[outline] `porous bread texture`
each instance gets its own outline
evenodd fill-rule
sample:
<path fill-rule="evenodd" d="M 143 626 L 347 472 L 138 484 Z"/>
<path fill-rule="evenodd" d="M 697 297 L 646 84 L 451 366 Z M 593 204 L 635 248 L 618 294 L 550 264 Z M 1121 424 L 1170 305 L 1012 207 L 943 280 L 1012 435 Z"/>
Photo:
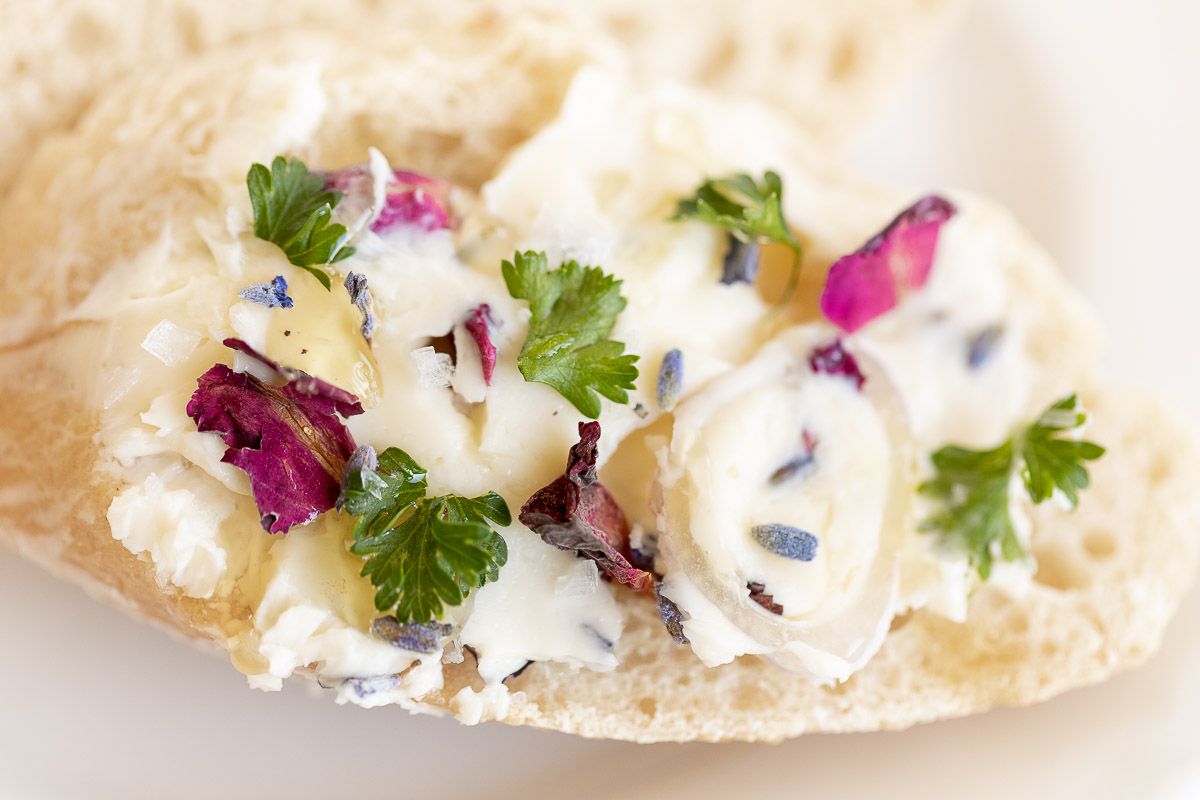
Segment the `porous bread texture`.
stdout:
<path fill-rule="evenodd" d="M 452 4 L 436 0 L 288 0 L 0 0 L 0 141 L 0 194 L 46 136 L 70 128 L 98 91 L 126 72 L 244 40 L 267 41 L 297 27 L 336 29 L 353 37 L 384 33 L 398 43 L 462 32 L 464 42 L 478 41 L 480 34 L 514 25 L 553 24 L 560 30 L 554 40 L 628 54 L 635 73 L 704 83 L 725 92 L 754 95 L 775 106 L 794 112 L 799 122 L 824 141 L 834 143 L 930 49 L 966 0 L 580 0 L 466 0 Z"/>
<path fill-rule="evenodd" d="M 9 244 L 3 257 L 7 283 L 0 297 L 0 345 L 11 344 L 45 331 L 47 321 L 79 302 L 112 265 L 140 251 L 171 218 L 190 219 L 189 209 L 204 207 L 216 190 L 214 184 L 285 151 L 330 167 L 365 161 L 368 146 L 384 148 L 399 163 L 419 164 L 464 186 L 477 186 L 494 172 L 504 154 L 555 115 L 570 80 L 587 58 L 586 52 L 559 38 L 557 27 L 530 20 L 493 27 L 481 16 L 476 27 L 462 27 L 443 37 L 411 31 L 342 36 L 297 32 L 213 53 L 182 66 L 164 64 L 138 72 L 105 93 L 69 136 L 44 141 L 3 200 L 0 235 Z M 255 118 L 255 109 L 289 109 L 296 119 L 295 131 L 279 133 Z M 318 74 L 330 88 L 324 110 L 302 93 Z M 209 84 L 238 88 L 221 96 L 205 90 Z"/>
<path fill-rule="evenodd" d="M 967 6 L 966 0 L 654 0 L 604 0 L 563 4 L 557 0 L 521 0 L 520 5 L 544 8 L 566 6 L 587 29 L 603 30 L 627 51 L 636 74 L 696 84 L 725 95 L 758 100 L 788 115 L 817 141 L 836 148 L 881 100 L 917 68 Z"/>
<path fill-rule="evenodd" d="M 518 139 L 550 116 L 578 59 L 568 47 L 551 60 L 533 30 L 512 29 L 507 37 L 481 36 L 467 68 L 448 69 L 438 56 L 362 48 L 357 57 L 344 57 L 343 41 L 307 34 L 213 56 L 188 67 L 145 73 L 113 88 L 89 113 L 74 134 L 42 149 L 11 196 L 0 204 L 0 234 L 17 244 L 3 255 L 6 311 L 31 303 L 39 314 L 29 321 L 4 313 L 0 332 L 20 342 L 0 351 L 0 536 L 48 567 L 105 598 L 197 641 L 222 641 L 246 625 L 251 609 L 235 595 L 218 601 L 192 600 L 158 588 L 151 567 L 114 540 L 104 515 L 118 487 L 97 466 L 100 397 L 89 363 L 97 363 L 113 330 L 106 324 L 55 319 L 146 244 L 164 222 L 207 204 L 226 176 L 285 147 L 325 166 L 356 161 L 372 143 L 402 161 L 477 186 Z M 1039 368 L 1033 392 L 1037 406 L 1077 387 L 1097 414 L 1093 436 L 1111 449 L 1095 469 L 1095 484 L 1074 516 L 1046 506 L 1034 514 L 1033 549 L 1042 564 L 1037 588 L 1018 601 L 989 586 L 972 597 L 969 622 L 961 626 L 922 611 L 903 618 L 869 666 L 840 687 L 821 687 L 752 657 L 711 671 L 668 638 L 647 598 L 625 594 L 627 630 L 619 645 L 620 668 L 601 674 L 538 663 L 508 683 L 517 694 L 506 721 L 595 736 L 643 741 L 736 739 L 774 741 L 807 732 L 894 728 L 1005 704 L 1031 703 L 1139 663 L 1153 651 L 1188 582 L 1196 555 L 1200 510 L 1193 486 L 1200 474 L 1200 460 L 1190 429 L 1153 402 L 1121 395 L 1093 380 L 1097 338 L 1090 315 L 1036 245 L 1003 212 L 981 205 L 1004 248 L 1003 262 L 1033 324 L 1028 346 Z M 791 176 L 793 191 L 827 191 L 836 199 L 838 225 L 809 243 L 806 286 L 832 258 L 861 244 L 904 203 L 899 197 L 836 175 L 827 164 L 798 164 L 812 173 Z M 288 101 L 260 93 L 262 70 L 297 70 L 330 47 L 338 52 L 321 80 L 330 100 L 317 129 L 298 128 L 293 141 L 279 142 L 254 127 L 259 103 Z M 480 685 L 469 661 L 447 669 L 447 687 L 425 701 L 449 710 L 458 687 Z M 276 61 L 263 64 L 263 46 Z"/>
<path fill-rule="evenodd" d="M 1039 564 L 1032 590 L 1020 598 L 988 583 L 971 596 L 968 621 L 960 625 L 926 610 L 898 617 L 881 651 L 846 683 L 823 687 L 752 656 L 712 670 L 667 637 L 650 598 L 623 596 L 628 622 L 617 649 L 620 667 L 611 673 L 575 672 L 552 664 L 536 663 L 507 685 L 522 694 L 504 720 L 588 736 L 645 742 L 707 740 L 779 741 L 804 734 L 893 730 L 997 707 L 1031 705 L 1073 688 L 1096 683 L 1144 662 L 1158 647 L 1164 630 L 1191 582 L 1200 548 L 1200 443 L 1190 423 L 1161 401 L 1114 387 L 1097 378 L 1100 334 L 1092 312 L 1059 273 L 1046 252 L 1005 211 L 978 198 L 968 198 L 974 213 L 985 216 L 1001 245 L 1000 259 L 1014 293 L 1031 324 L 1025 347 L 1036 366 L 1029 416 L 1068 391 L 1078 390 L 1094 421 L 1086 435 L 1108 447 L 1108 455 L 1091 467 L 1093 482 L 1076 513 L 1066 513 L 1051 502 L 1032 509 L 1032 551 Z M 846 209 L 850 225 L 821 250 L 847 251 L 874 233 L 902 201 L 898 198 L 864 191 L 857 207 Z M 825 264 L 805 264 L 818 273 Z"/>
<path fill-rule="evenodd" d="M 1164 629 L 1193 578 L 1200 510 L 1194 487 L 1200 478 L 1197 444 L 1185 424 L 1159 402 L 1101 387 L 1084 394 L 1097 422 L 1089 434 L 1110 447 L 1110 454 L 1093 468 L 1094 486 L 1073 516 L 1044 505 L 1034 514 L 1033 548 L 1040 565 L 1032 592 L 1017 600 L 987 585 L 972 596 L 965 625 L 922 610 L 897 619 L 880 653 L 843 685 L 819 686 L 760 659 L 744 658 L 722 668 L 706 669 L 687 648 L 674 645 L 665 635 L 649 598 L 626 598 L 628 622 L 617 651 L 622 665 L 611 673 L 575 672 L 537 663 L 508 685 L 524 694 L 504 720 L 586 736 L 645 742 L 705 740 L 776 742 L 808 733 L 839 733 L 903 729 L 919 723 L 962 716 L 1000 706 L 1022 706 L 1040 702 L 1069 689 L 1096 683 L 1142 663 L 1158 649 Z"/>

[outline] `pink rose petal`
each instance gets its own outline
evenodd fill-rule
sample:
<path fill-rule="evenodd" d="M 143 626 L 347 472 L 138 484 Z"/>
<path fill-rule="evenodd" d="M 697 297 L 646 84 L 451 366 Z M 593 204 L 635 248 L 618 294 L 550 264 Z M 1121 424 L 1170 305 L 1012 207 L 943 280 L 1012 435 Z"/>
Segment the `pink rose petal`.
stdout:
<path fill-rule="evenodd" d="M 474 308 L 464 323 L 464 327 L 474 340 L 479 350 L 485 384 L 490 387 L 497 358 L 497 349 L 491 340 L 490 333 L 493 322 L 490 311 L 490 306 L 486 303 Z"/>
<path fill-rule="evenodd" d="M 415 172 L 396 170 L 394 174 L 395 181 L 388 184 L 385 205 L 371 226 L 371 230 L 378 233 L 400 224 L 416 227 L 426 231 L 433 231 L 453 227 L 455 222 L 449 211 L 448 195 L 450 187 L 448 183 Z"/>
<path fill-rule="evenodd" d="M 932 267 L 941 225 L 954 216 L 957 210 L 950 202 L 935 194 L 923 198 L 902 212 L 882 231 L 856 252 L 838 259 L 831 268 L 821 300 L 821 310 L 829 320 L 846 332 L 853 333 L 881 315 L 893 309 L 906 293 L 920 289 L 927 281 Z"/>
<path fill-rule="evenodd" d="M 814 349 L 810 355 L 809 363 L 812 370 L 816 373 L 844 377 L 854 383 L 856 388 L 861 390 L 866 380 L 854 356 L 845 350 L 844 345 L 841 339 L 837 339 L 829 344 Z"/>

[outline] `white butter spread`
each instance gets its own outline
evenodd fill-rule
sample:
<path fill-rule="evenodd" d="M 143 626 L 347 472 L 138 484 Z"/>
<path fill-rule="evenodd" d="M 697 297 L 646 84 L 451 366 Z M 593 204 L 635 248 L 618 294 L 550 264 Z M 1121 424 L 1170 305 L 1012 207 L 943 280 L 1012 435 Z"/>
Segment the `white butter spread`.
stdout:
<path fill-rule="evenodd" d="M 812 351 L 836 339 L 836 332 L 823 326 L 807 326 L 789 331 L 764 347 L 752 361 L 717 381 L 677 411 L 670 447 L 662 457 L 663 506 L 659 517 L 666 568 L 664 591 L 688 616 L 683 629 L 702 659 L 712 667 L 744 654 L 765 654 L 823 680 L 841 680 L 863 665 L 879 647 L 897 602 L 898 556 L 913 491 L 901 419 L 890 418 L 885 399 L 871 398 L 848 377 L 814 372 L 809 362 Z M 784 524 L 817 537 L 817 549 L 812 560 L 798 560 L 767 549 L 752 534 L 753 527 Z M 750 597 L 750 585 L 758 583 L 782 610 L 775 614 Z M 812 463 L 780 478 L 780 469 L 800 457 Z"/>
<path fill-rule="evenodd" d="M 806 356 L 834 332 L 773 311 L 754 285 L 719 283 L 727 237 L 707 225 L 669 221 L 676 202 L 710 175 L 777 168 L 786 177 L 786 214 L 814 242 L 846 242 L 846 192 L 791 169 L 801 145 L 767 111 L 671 89 L 638 92 L 595 70 L 581 71 L 558 118 L 517 150 L 478 196 L 461 189 L 455 197 L 458 231 L 371 230 L 391 167 L 382 153 L 370 151 L 371 196 L 341 208 L 357 249 L 328 292 L 272 245 L 253 238 L 244 181 L 247 161 L 301 148 L 321 125 L 326 99 L 317 67 L 300 75 L 264 69 L 249 77 L 264 93 L 260 111 L 205 163 L 187 163 L 187 173 L 209 189 L 207 213 L 171 220 L 153 245 L 108 274 L 72 316 L 108 322 L 109 352 L 96 393 L 108 470 L 124 484 L 107 513 L 114 537 L 153 562 L 158 582 L 192 597 L 221 599 L 248 609 L 224 631 L 233 661 L 257 688 L 274 689 L 306 667 L 343 702 L 423 708 L 421 698 L 442 688 L 441 661 L 461 661 L 464 646 L 473 649 L 486 688 L 457 692 L 450 705 L 465 721 L 504 716 L 512 700 L 501 681 L 534 660 L 599 671 L 618 667 L 623 622 L 619 587 L 601 578 L 594 564 L 552 547 L 516 521 L 502 531 L 510 555 L 498 578 L 444 614 L 455 630 L 437 653 L 410 653 L 371 635 L 374 591 L 348 547 L 350 519 L 333 511 L 283 536 L 263 533 L 245 474 L 221 461 L 225 446 L 215 434 L 199 434 L 184 410 L 199 375 L 218 362 L 269 377 L 258 364 L 221 346 L 232 335 L 274 359 L 356 393 L 368 411 L 346 422 L 358 443 L 404 449 L 429 472 L 430 494 L 501 494 L 513 511 L 562 472 L 581 417 L 549 386 L 524 381 L 516 366 L 529 318 L 528 305 L 509 296 L 498 266 L 519 248 L 546 249 L 552 268 L 572 257 L 618 276 L 628 302 L 613 335 L 640 357 L 640 376 L 628 406 L 603 401 L 601 463 L 617 455 L 602 473 L 632 521 L 659 534 L 665 594 L 680 606 L 694 651 L 709 665 L 756 653 L 820 680 L 843 680 L 876 653 L 895 613 L 919 606 L 961 619 L 972 580 L 962 559 L 942 554 L 913 524 L 914 455 L 946 443 L 991 444 L 1026 411 L 1028 374 L 1020 307 L 1006 285 L 999 245 L 968 204 L 943 230 L 929 286 L 846 342 L 873 374 L 865 394 L 845 378 L 812 373 Z M 820 542 L 811 562 L 765 551 L 749 531 L 776 522 L 810 531 Z M 464 321 L 483 302 L 490 306 L 498 358 L 490 386 Z M 678 406 L 667 415 L 654 399 L 658 365 L 677 348 L 686 364 Z M 349 269 L 367 278 L 378 323 L 369 345 L 360 333 L 361 318 L 340 282 Z M 238 300 L 239 289 L 285 275 L 295 308 L 271 309 Z M 803 449 L 806 433 L 815 443 L 815 467 L 775 486 L 769 478 Z M 969 359 L 973 338 L 998 325 L 985 358 Z M 748 584 L 760 584 L 782 610 L 778 616 L 751 599 Z"/>
<path fill-rule="evenodd" d="M 927 451 L 951 442 L 969 447 L 990 447 L 1005 439 L 1030 410 L 1031 365 L 1025 353 L 1025 321 L 1000 269 L 1003 248 L 995 230 L 979 221 L 969 204 L 940 229 L 934 263 L 926 286 L 911 294 L 893 311 L 878 318 L 855 336 L 855 343 L 883 363 L 905 402 L 914 438 Z"/>
<path fill-rule="evenodd" d="M 236 528 L 229 524 L 242 500 L 208 479 L 198 469 L 172 468 L 162 474 L 151 472 L 142 482 L 125 487 L 111 502 L 107 517 L 114 536 L 132 552 L 148 555 L 154 564 L 157 582 L 162 586 L 174 586 L 191 598 L 212 598 L 223 585 L 227 576 L 241 574 L 251 553 L 238 545 Z"/>

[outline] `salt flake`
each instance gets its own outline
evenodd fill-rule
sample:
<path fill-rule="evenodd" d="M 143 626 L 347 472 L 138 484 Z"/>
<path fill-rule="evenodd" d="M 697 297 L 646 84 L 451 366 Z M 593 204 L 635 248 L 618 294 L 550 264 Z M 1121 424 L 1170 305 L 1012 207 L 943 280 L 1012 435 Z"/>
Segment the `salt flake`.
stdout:
<path fill-rule="evenodd" d="M 181 327 L 168 320 L 164 319 L 151 329 L 141 343 L 141 347 L 166 366 L 173 366 L 186 360 L 195 350 L 203 337 L 195 331 Z"/>

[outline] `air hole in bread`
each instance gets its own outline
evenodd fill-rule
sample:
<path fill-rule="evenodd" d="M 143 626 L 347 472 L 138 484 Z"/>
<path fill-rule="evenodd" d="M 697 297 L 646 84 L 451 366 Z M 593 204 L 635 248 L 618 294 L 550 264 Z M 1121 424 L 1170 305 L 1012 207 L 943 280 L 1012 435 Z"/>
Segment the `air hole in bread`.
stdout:
<path fill-rule="evenodd" d="M 778 51 L 783 60 L 793 60 L 803 55 L 810 46 L 808 41 L 802 36 L 801 31 L 789 28 L 780 31 Z"/>
<path fill-rule="evenodd" d="M 1083 547 L 1088 556 L 1095 560 L 1107 560 L 1113 556 L 1117 547 L 1115 536 L 1109 530 L 1098 528 L 1087 531 L 1082 540 Z"/>
<path fill-rule="evenodd" d="M 895 632 L 906 626 L 912 620 L 912 612 L 905 612 L 894 617 L 891 623 L 890 632 Z"/>
<path fill-rule="evenodd" d="M 71 51 L 78 53 L 91 52 L 102 48 L 107 40 L 111 38 L 111 32 L 104 27 L 98 20 L 86 14 L 80 13 L 71 21 L 68 33 Z"/>
<path fill-rule="evenodd" d="M 1154 460 L 1149 472 L 1149 484 L 1159 484 L 1165 482 L 1169 477 L 1173 470 L 1173 465 L 1170 459 L 1164 455 Z"/>
<path fill-rule="evenodd" d="M 1022 613 L 1014 613 L 1009 616 L 1007 620 L 1009 632 L 1016 635 L 1023 635 L 1028 631 L 1030 626 L 1028 617 Z"/>
<path fill-rule="evenodd" d="M 763 707 L 764 699 L 763 694 L 759 691 L 757 686 L 747 683 L 738 689 L 733 699 L 732 706 L 734 710 L 745 712 L 753 712 L 757 711 Z"/>
<path fill-rule="evenodd" d="M 647 716 L 652 718 L 655 716 L 657 709 L 657 702 L 655 698 L 651 697 L 643 697 L 638 703 L 638 709 Z"/>
<path fill-rule="evenodd" d="M 703 82 L 717 82 L 725 75 L 730 72 L 732 67 L 739 57 L 739 39 L 730 32 L 716 46 L 704 66 L 700 77 Z"/>
<path fill-rule="evenodd" d="M 859 57 L 857 45 L 853 39 L 848 37 L 842 40 L 832 52 L 829 63 L 829 77 L 836 82 L 843 82 L 852 77 L 854 73 L 858 71 Z"/>
<path fill-rule="evenodd" d="M 1035 581 L 1050 588 L 1062 591 L 1082 590 L 1091 586 L 1092 577 L 1087 568 L 1062 542 L 1045 545 L 1034 550 L 1038 565 L 1034 577 Z"/>

